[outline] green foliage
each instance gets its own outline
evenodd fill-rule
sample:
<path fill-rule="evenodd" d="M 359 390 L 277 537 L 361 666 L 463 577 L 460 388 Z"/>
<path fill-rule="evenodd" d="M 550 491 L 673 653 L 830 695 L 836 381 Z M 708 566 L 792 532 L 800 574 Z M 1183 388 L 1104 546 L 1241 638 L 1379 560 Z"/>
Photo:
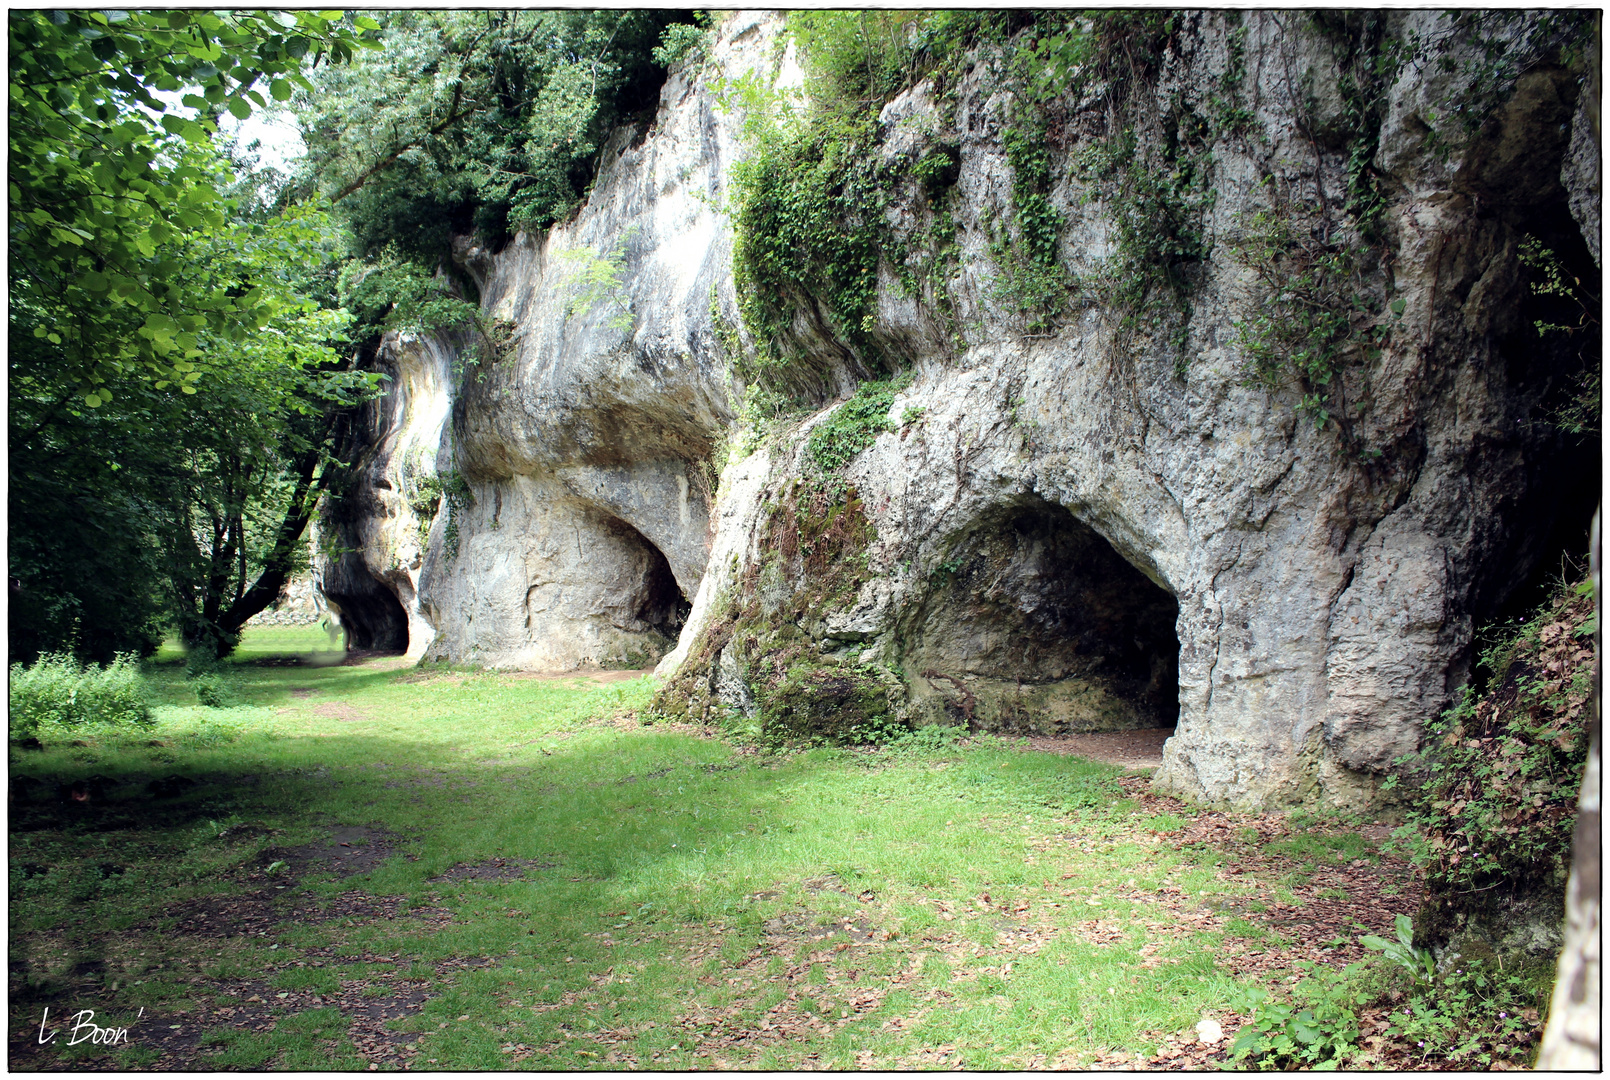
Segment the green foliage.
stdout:
<path fill-rule="evenodd" d="M 1202 260 L 1208 251 L 1201 221 L 1212 200 L 1207 185 L 1207 164 L 1200 152 L 1194 154 L 1179 145 L 1156 161 L 1155 151 L 1143 150 L 1133 130 L 1127 129 L 1109 141 L 1104 150 L 1105 201 L 1110 205 L 1116 232 L 1117 253 L 1107 272 L 1117 302 L 1133 313 L 1142 312 L 1162 288 L 1168 289 L 1167 298 L 1179 301 L 1190 286 L 1186 269 Z"/>
<path fill-rule="evenodd" d="M 584 193 L 597 149 L 614 125 L 651 106 L 664 69 L 652 54 L 668 24 L 684 14 L 632 9 L 608 11 L 394 11 L 379 13 L 388 47 L 352 66 L 315 71 L 312 89 L 293 100 L 310 153 L 302 182 L 329 194 L 352 224 L 358 254 L 368 256 L 392 246 L 430 271 L 447 258 L 452 234 L 476 231 L 496 240 L 512 229 L 540 229 L 570 213 Z"/>
<path fill-rule="evenodd" d="M 1376 935 L 1364 935 L 1359 938 L 1360 944 L 1367 948 L 1381 953 L 1389 960 L 1407 972 L 1416 983 L 1430 984 L 1436 976 L 1436 960 L 1429 949 L 1416 948 L 1413 944 L 1413 923 L 1409 916 L 1400 914 L 1395 917 L 1396 940 L 1389 940 Z"/>
<path fill-rule="evenodd" d="M 747 97 L 746 115 L 752 131 L 747 156 L 732 167 L 734 244 L 733 269 L 741 316 L 757 349 L 754 358 L 739 357 L 734 365 L 740 377 L 792 395 L 814 392 L 822 376 L 799 364 L 805 357 L 791 335 L 797 309 L 818 297 L 828 322 L 823 329 L 854 348 L 864 364 L 874 370 L 887 366 L 868 332 L 876 307 L 879 263 L 885 243 L 884 212 L 892 185 L 877 157 L 867 152 L 875 131 L 867 117 L 820 115 L 808 123 L 797 120 L 786 104 L 754 95 L 754 86 L 734 88 L 731 98 Z"/>
<path fill-rule="evenodd" d="M 896 382 L 882 381 L 863 383 L 852 397 L 837 408 L 813 429 L 806 445 L 806 454 L 818 469 L 825 473 L 837 472 L 870 446 L 881 432 L 895 430 L 887 417 L 900 387 Z"/>
<path fill-rule="evenodd" d="M 1497 1063 L 1527 1065 L 1539 1028 L 1539 1003 L 1546 1000 L 1552 981 L 1547 971 L 1496 968 L 1486 963 L 1456 960 L 1440 978 L 1426 981 L 1404 1004 L 1393 1006 L 1388 1033 L 1397 1037 L 1409 1053 L 1419 1056 L 1420 1061 L 1483 1069 Z"/>
<path fill-rule="evenodd" d="M 613 252 L 597 253 L 590 248 L 578 247 L 559 252 L 557 256 L 560 268 L 557 287 L 566 297 L 565 313 L 567 317 L 587 316 L 603 305 L 609 313 L 604 325 L 623 333 L 630 333 L 635 321 L 630 299 L 622 285 L 627 247 L 638 229 L 634 225 L 624 233 Z"/>
<path fill-rule="evenodd" d="M 1376 356 L 1405 310 L 1404 300 L 1394 300 L 1385 319 L 1371 293 L 1359 282 L 1368 250 L 1340 239 L 1329 243 L 1301 232 L 1275 188 L 1275 207 L 1242 217 L 1240 238 L 1229 247 L 1236 259 L 1252 270 L 1259 285 L 1257 305 L 1235 325 L 1234 341 L 1244 355 L 1243 374 L 1248 382 L 1273 389 L 1293 379 L 1304 394 L 1300 409 L 1322 428 L 1334 418 L 1345 426 L 1349 419 L 1342 369 L 1362 355 Z"/>
<path fill-rule="evenodd" d="M 1477 134 L 1497 109 L 1512 97 L 1518 77 L 1543 64 L 1555 63 L 1581 70 L 1583 56 L 1593 47 L 1594 16 L 1584 11 L 1520 9 L 1469 9 L 1449 12 L 1437 28 L 1403 42 L 1399 49 L 1418 64 L 1435 68 L 1451 76 L 1442 82 L 1444 90 L 1424 113 L 1427 145 L 1445 158 Z"/>
<path fill-rule="evenodd" d="M 952 139 L 910 161 L 886 163 L 877 151 L 879 110 L 888 99 L 931 71 L 959 65 L 968 48 L 983 40 L 999 40 L 1018 15 L 990 12 L 800 11 L 787 18 L 807 74 L 808 103 L 772 89 L 762 72 L 720 85 L 722 107 L 741 112 L 745 157 L 732 166 L 733 264 L 741 314 L 754 353 L 733 359 L 737 376 L 787 398 L 818 400 L 830 382 L 819 350 L 796 340 L 800 320 L 849 347 L 860 375 L 892 372 L 898 364 L 873 335 L 880 264 L 887 263 L 908 291 L 919 292 L 924 279 L 943 295 L 943 266 L 954 257 L 954 222 L 943 202 L 959 168 L 959 145 Z M 927 192 L 933 217 L 926 261 L 889 233 L 885 213 L 908 170 Z M 938 296 L 939 307 L 948 311 L 948 296 Z"/>
<path fill-rule="evenodd" d="M 1075 167 L 1095 188 L 1114 225 L 1115 252 L 1101 268 L 1097 282 L 1107 303 L 1116 309 L 1122 338 L 1155 331 L 1166 312 L 1185 313 L 1193 269 L 1208 253 L 1203 221 L 1213 197 L 1208 187 L 1209 146 L 1225 132 L 1178 103 L 1160 118 L 1135 105 L 1140 89 L 1154 84 L 1159 60 L 1180 28 L 1179 15 L 1171 11 L 1088 11 L 1059 29 L 1045 28 L 1018 51 L 1015 67 L 1030 89 L 1029 103 L 1043 110 L 1055 100 L 1079 101 L 1094 95 L 1108 118 L 1107 133 L 1084 147 Z M 1241 122 L 1228 106 L 1217 109 L 1222 124 Z"/>
<path fill-rule="evenodd" d="M 702 62 L 710 46 L 709 16 L 707 12 L 695 12 L 696 24 L 676 23 L 665 27 L 661 35 L 660 42 L 651 52 L 655 63 L 667 69 L 671 69 L 681 64 L 697 65 Z"/>
<path fill-rule="evenodd" d="M 193 393 L 202 376 L 203 336 L 239 343 L 291 310 L 273 273 L 247 261 L 208 279 L 207 252 L 226 252 L 240 239 L 225 192 L 229 179 L 209 151 L 221 109 L 240 118 L 309 84 L 303 72 L 306 57 L 348 61 L 361 49 L 376 47 L 371 19 L 343 25 L 339 12 L 15 11 L 8 20 L 10 92 L 8 106 L 11 308 L 28 312 L 42 349 L 25 377 L 50 399 L 97 408 L 112 400 L 116 381 L 133 376 Z M 155 95 L 181 92 L 194 120 Z"/>
<path fill-rule="evenodd" d="M 20 13 L 10 21 L 12 188 L 10 341 L 12 532 L 19 556 L 13 570 L 28 612 L 11 647 L 14 659 L 67 647 L 89 658 L 153 646 L 162 611 L 215 651 L 241 622 L 273 600 L 294 563 L 336 414 L 372 394 L 375 377 L 341 370 L 338 351 L 348 320 L 331 306 L 323 276 L 338 244 L 328 215 L 303 205 L 271 213 L 234 195 L 243 187 L 213 141 L 220 109 L 240 117 L 305 83 L 304 63 L 314 57 L 346 61 L 373 37 L 373 20 L 344 24 L 339 14 L 85 12 Z M 190 120 L 155 96 L 185 90 Z"/>
<path fill-rule="evenodd" d="M 451 284 L 403 257 L 393 245 L 370 259 L 348 259 L 343 266 L 336 283 L 337 294 L 343 307 L 351 312 L 360 324 L 415 334 L 421 334 L 464 326 L 482 327 L 479 306 L 453 294 Z"/>
<path fill-rule="evenodd" d="M 32 665 L 14 664 L 10 667 L 9 736 L 14 743 L 28 738 L 60 737 L 63 731 L 88 726 L 122 727 L 151 724 L 152 714 L 147 699 L 147 689 L 135 657 L 124 653 L 104 667 L 82 666 L 71 655 L 58 653 L 45 655 Z"/>
<path fill-rule="evenodd" d="M 1306 386 L 1326 387 L 1337 374 L 1343 349 L 1349 344 L 1352 316 L 1359 306 L 1351 291 L 1351 253 L 1347 249 L 1331 250 L 1310 238 L 1297 236 L 1289 220 L 1278 214 L 1259 210 L 1243 221 L 1243 240 L 1231 247 L 1235 257 L 1252 268 L 1271 296 L 1236 327 L 1236 342 L 1247 356 L 1243 369 L 1248 380 L 1270 386 L 1279 385 L 1293 369 Z M 1330 414 L 1322 413 L 1315 421 L 1322 424 Z"/>
<path fill-rule="evenodd" d="M 858 666 L 834 661 L 794 663 L 764 696 L 761 710 L 762 730 L 768 740 L 813 740 L 829 743 L 882 742 L 897 736 L 902 725 L 890 726 L 891 708 L 887 689 L 872 673 Z"/>
<path fill-rule="evenodd" d="M 223 708 L 232 703 L 231 696 L 221 675 L 214 671 L 195 674 L 189 681 L 198 703 L 209 708 Z"/>
<path fill-rule="evenodd" d="M 810 96 L 847 111 L 881 104 L 917 79 L 919 55 L 912 47 L 911 32 L 922 25 L 924 13 L 912 11 L 862 9 L 853 11 L 795 11 L 788 14 L 788 29 L 807 59 Z"/>
<path fill-rule="evenodd" d="M 1047 198 L 1052 184 L 1050 169 L 1051 159 L 1044 127 L 1030 118 L 1020 127 L 1009 127 L 1002 131 L 1003 146 L 1013 170 L 1012 200 L 1016 229 L 1010 243 L 998 240 L 991 251 L 1001 272 L 994 291 L 995 298 L 1007 301 L 1020 314 L 1027 317 L 1026 329 L 1031 333 L 1048 331 L 1064 308 L 1069 278 L 1058 257 L 1058 240 L 1063 224 L 1062 215 Z"/>
<path fill-rule="evenodd" d="M 428 523 L 435 515 L 440 505 L 444 489 L 440 478 L 433 474 L 425 474 L 412 479 L 412 493 L 409 499 L 410 508 L 423 523 Z"/>
<path fill-rule="evenodd" d="M 1180 13 L 1161 9 L 1147 10 L 1106 9 L 1079 12 L 1077 17 L 1058 26 L 1053 23 L 1043 26 L 1017 57 L 1016 64 L 1034 98 L 1042 103 L 1065 95 L 1075 100 L 1094 90 L 1106 105 L 1121 105 L 1128 100 L 1136 88 L 1154 76 L 1158 64 L 1180 24 Z"/>
<path fill-rule="evenodd" d="M 1333 134 L 1344 141 L 1346 152 L 1347 199 L 1345 205 L 1361 237 L 1372 243 L 1380 243 L 1379 223 L 1387 202 L 1382 178 L 1374 169 L 1381 128 L 1387 111 L 1388 93 L 1399 71 L 1412 55 L 1410 43 L 1391 32 L 1388 13 L 1380 11 L 1335 11 L 1314 11 L 1313 25 L 1328 42 L 1340 74 L 1337 86 L 1341 102 L 1340 129 Z M 1303 123 L 1311 130 L 1311 100 L 1304 102 Z"/>
<path fill-rule="evenodd" d="M 1535 237 L 1528 235 L 1519 245 L 1518 256 L 1522 264 L 1534 273 L 1530 285 L 1533 295 L 1559 298 L 1575 306 L 1577 318 L 1570 325 L 1539 320 L 1534 324 L 1540 337 L 1553 333 L 1574 334 L 1598 324 L 1586 300 L 1584 282 L 1566 269 L 1555 252 L 1547 247 Z"/>
<path fill-rule="evenodd" d="M 460 546 L 460 520 L 473 500 L 473 492 L 464 476 L 454 469 L 436 476 L 441 495 L 448 502 L 448 514 L 443 533 L 443 545 L 449 559 L 457 558 Z"/>
<path fill-rule="evenodd" d="M 1303 960 L 1296 965 L 1308 975 L 1293 987 L 1290 1003 L 1277 1000 L 1260 987 L 1245 987 L 1231 997 L 1231 1008 L 1251 1016 L 1232 1046 L 1227 1067 L 1254 1067 L 1262 1069 L 1342 1068 L 1356 1051 L 1358 1035 L 1356 1007 L 1367 1003 L 1370 998 L 1352 985 L 1360 965 L 1351 965 L 1339 973 Z"/>
<path fill-rule="evenodd" d="M 1455 706 L 1427 724 L 1422 750 L 1399 760 L 1421 778 L 1408 792 L 1408 822 L 1395 835 L 1415 863 L 1426 871 L 1431 891 L 1455 902 L 1461 896 L 1473 897 L 1507 881 L 1514 887 L 1564 881 L 1569 862 L 1577 799 L 1586 757 L 1594 680 L 1594 607 L 1590 589 L 1562 586 L 1534 617 L 1484 650 L 1479 662 L 1492 678 L 1485 694 L 1466 686 Z"/>

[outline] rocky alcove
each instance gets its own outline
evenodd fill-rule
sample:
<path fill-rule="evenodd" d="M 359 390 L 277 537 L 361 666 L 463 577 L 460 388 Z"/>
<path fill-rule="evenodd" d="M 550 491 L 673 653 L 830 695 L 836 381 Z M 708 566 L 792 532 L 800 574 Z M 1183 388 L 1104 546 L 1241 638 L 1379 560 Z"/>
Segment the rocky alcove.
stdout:
<path fill-rule="evenodd" d="M 617 628 L 631 632 L 656 632 L 665 636 L 668 643 L 674 642 L 690 609 L 664 553 L 633 526 L 618 518 L 606 517 L 602 528 L 608 535 L 608 545 L 622 551 L 622 584 L 610 601 L 611 620 Z"/>
<path fill-rule="evenodd" d="M 1056 504 L 1036 499 L 997 508 L 982 517 L 951 547 L 952 554 L 929 574 L 930 590 L 906 629 L 902 663 L 921 720 L 1012 734 L 1048 734 L 1174 727 L 1178 713 L 1178 605 L 1173 595 L 1126 561 L 1099 533 Z"/>
<path fill-rule="evenodd" d="M 355 553 L 348 552 L 337 562 L 326 566 L 321 583 L 321 590 L 331 608 L 339 614 L 348 649 L 385 653 L 406 653 L 409 645 L 409 622 L 408 615 L 392 586 L 376 578 Z"/>

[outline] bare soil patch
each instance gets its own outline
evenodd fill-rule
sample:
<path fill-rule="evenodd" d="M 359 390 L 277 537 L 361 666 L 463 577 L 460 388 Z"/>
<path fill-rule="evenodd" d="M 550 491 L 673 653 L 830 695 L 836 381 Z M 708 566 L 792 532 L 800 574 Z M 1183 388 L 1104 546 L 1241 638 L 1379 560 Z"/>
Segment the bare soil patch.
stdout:
<path fill-rule="evenodd" d="M 335 827 L 329 843 L 315 843 L 289 848 L 269 847 L 260 854 L 258 864 L 265 869 L 276 861 L 285 862 L 288 876 L 297 877 L 310 872 L 330 872 L 339 877 L 348 877 L 375 869 L 397 852 L 396 844 L 402 839 L 382 828 L 361 826 Z"/>
<path fill-rule="evenodd" d="M 1118 732 L 1084 733 L 1055 736 L 1034 736 L 1026 738 L 1029 748 L 1041 752 L 1082 757 L 1127 768 L 1153 768 L 1161 766 L 1163 743 L 1174 734 L 1175 728 L 1155 728 Z"/>
<path fill-rule="evenodd" d="M 326 702 L 313 707 L 312 712 L 316 715 L 336 720 L 340 722 L 358 722 L 372 719 L 368 715 L 341 702 Z"/>
<path fill-rule="evenodd" d="M 473 864 L 459 863 L 440 874 L 426 880 L 430 882 L 455 882 L 472 880 L 483 881 L 507 881 L 524 879 L 530 871 L 554 868 L 558 863 L 508 858 L 494 858 L 485 862 Z"/>
<path fill-rule="evenodd" d="M 605 670 L 577 670 L 565 672 L 529 671 L 498 673 L 504 677 L 523 680 L 552 681 L 563 681 L 580 679 L 597 684 L 604 685 L 636 679 L 653 673 L 654 667 L 639 669 Z"/>

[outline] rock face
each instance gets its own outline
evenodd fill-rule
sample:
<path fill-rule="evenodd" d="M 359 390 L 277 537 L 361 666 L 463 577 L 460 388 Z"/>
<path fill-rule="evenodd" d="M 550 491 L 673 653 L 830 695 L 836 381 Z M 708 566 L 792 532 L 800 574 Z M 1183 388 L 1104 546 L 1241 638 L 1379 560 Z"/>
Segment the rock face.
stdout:
<path fill-rule="evenodd" d="M 659 117 L 646 129 L 622 129 L 606 145 L 589 203 L 573 221 L 493 253 L 464 238 L 454 255 L 477 285 L 492 333 L 485 339 L 387 335 L 376 361 L 393 379 L 371 418 L 371 447 L 354 491 L 325 527 L 348 552 L 323 567 L 323 586 L 357 644 L 436 659 L 533 669 L 651 665 L 671 648 L 703 575 L 710 535 L 711 453 L 732 417 L 732 385 L 713 343 L 712 300 L 724 289 L 730 299 L 729 239 L 716 212 L 734 145 L 710 95 L 681 73 L 665 85 Z M 757 61 L 765 41 L 756 15 L 730 23 L 722 61 L 734 73 Z M 585 278 L 613 266 L 618 288 L 588 288 Z"/>
<path fill-rule="evenodd" d="M 1102 287 L 1122 249 L 1124 205 L 1080 167 L 1100 118 L 1070 108 L 1050 142 L 1048 201 L 1061 215 L 1057 252 L 1080 288 L 1049 328 L 1003 298 L 1001 223 L 1014 221 L 1014 171 L 1006 145 L 1013 107 L 998 65 L 982 59 L 945 89 L 922 83 L 883 109 L 879 145 L 898 186 L 888 205 L 889 234 L 917 243 L 935 204 L 909 166 L 939 146 L 952 156 L 943 193 L 959 254 L 946 272 L 944 305 L 885 264 L 867 339 L 910 365 L 883 432 L 830 483 L 807 455 L 807 441 L 836 405 L 775 425 L 768 440 L 732 433 L 742 388 L 730 375 L 731 245 L 721 214 L 740 116 L 717 109 L 708 75 L 759 70 L 781 84 L 799 81 L 790 53 L 776 53 L 778 19 L 739 13 L 722 25 L 707 74 L 674 73 L 650 129 L 621 131 L 608 146 L 589 202 L 572 222 L 494 253 L 462 245 L 488 314 L 511 339 L 495 359 L 453 374 L 454 342 L 388 340 L 381 355 L 396 377 L 340 534 L 353 551 L 323 568 L 325 591 L 353 630 L 427 656 L 510 666 L 636 665 L 665 652 L 666 709 L 780 725 L 950 722 L 1013 732 L 1177 726 L 1156 781 L 1162 789 L 1216 802 L 1275 805 L 1313 796 L 1360 805 L 1469 671 L 1473 622 L 1491 616 L 1575 519 L 1598 480 L 1562 472 L 1563 436 L 1544 419 L 1575 360 L 1539 336 L 1521 244 L 1536 236 L 1572 268 L 1593 265 L 1577 222 L 1598 209 L 1567 189 L 1577 79 L 1556 65 L 1533 66 L 1477 129 L 1428 130 L 1461 85 L 1432 58 L 1402 66 L 1387 91 L 1375 155 L 1382 257 L 1356 271 L 1355 325 L 1381 327 L 1376 344 L 1338 375 L 1350 411 L 1320 427 L 1291 379 L 1249 383 L 1245 322 L 1286 302 L 1256 263 L 1258 231 L 1277 209 L 1317 237 L 1348 217 L 1350 145 L 1344 138 L 1335 46 L 1292 13 L 1189 14 L 1135 105 L 1163 133 L 1215 108 L 1238 62 L 1240 127 L 1212 143 L 1200 220 L 1205 252 L 1185 269 L 1189 302 L 1141 319 L 1119 319 Z M 800 319 L 795 343 L 845 396 L 864 357 Z M 587 297 L 571 285 L 578 260 L 619 258 L 620 290 Z M 409 506 L 427 473 L 446 491 L 426 526 Z M 1394 14 L 1394 33 L 1437 35 L 1438 13 Z M 709 461 L 730 439 L 734 452 L 712 501 Z"/>

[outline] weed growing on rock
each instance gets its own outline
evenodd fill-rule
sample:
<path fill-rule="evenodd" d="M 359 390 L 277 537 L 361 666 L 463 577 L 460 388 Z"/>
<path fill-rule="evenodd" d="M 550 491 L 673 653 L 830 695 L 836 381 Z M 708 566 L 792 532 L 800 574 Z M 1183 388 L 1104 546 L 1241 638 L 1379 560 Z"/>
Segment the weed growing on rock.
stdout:
<path fill-rule="evenodd" d="M 1303 395 L 1299 409 L 1321 428 L 1335 418 L 1348 433 L 1351 429 L 1343 366 L 1366 354 L 1377 355 L 1406 307 L 1402 299 L 1394 300 L 1384 321 L 1371 291 L 1363 284 L 1361 262 L 1370 254 L 1364 247 L 1342 241 L 1328 242 L 1300 233 L 1277 190 L 1274 207 L 1243 217 L 1241 237 L 1229 247 L 1234 257 L 1252 270 L 1258 283 L 1257 304 L 1234 326 L 1234 341 L 1244 356 L 1243 373 L 1248 382 L 1274 389 L 1294 377 Z"/>
<path fill-rule="evenodd" d="M 460 520 L 467 509 L 473 502 L 473 493 L 466 479 L 455 469 L 437 475 L 441 494 L 448 502 L 448 516 L 443 533 L 444 548 L 449 559 L 457 557 L 460 545 Z"/>
<path fill-rule="evenodd" d="M 807 455 L 816 468 L 825 474 L 837 473 L 873 444 L 878 434 L 896 429 L 888 418 L 896 395 L 910 379 L 900 381 L 882 381 L 863 383 L 852 397 L 834 410 L 830 416 L 813 429 L 806 445 Z"/>

